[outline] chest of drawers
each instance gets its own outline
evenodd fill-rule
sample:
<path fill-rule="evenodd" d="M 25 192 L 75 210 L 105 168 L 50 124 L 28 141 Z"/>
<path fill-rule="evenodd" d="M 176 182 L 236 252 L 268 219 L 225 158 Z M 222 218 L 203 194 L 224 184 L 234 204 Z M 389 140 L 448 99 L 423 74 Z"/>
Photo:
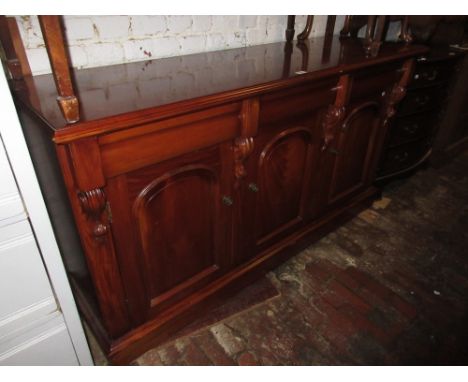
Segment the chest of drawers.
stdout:
<path fill-rule="evenodd" d="M 431 52 L 416 59 L 415 69 L 408 87 L 406 95 L 397 109 L 397 113 L 389 129 L 378 172 L 378 178 L 383 180 L 399 175 L 405 174 L 418 167 L 428 159 L 432 151 L 434 138 L 440 127 L 441 116 L 447 99 L 447 92 L 460 55 L 450 51 L 446 48 L 432 48 Z"/>

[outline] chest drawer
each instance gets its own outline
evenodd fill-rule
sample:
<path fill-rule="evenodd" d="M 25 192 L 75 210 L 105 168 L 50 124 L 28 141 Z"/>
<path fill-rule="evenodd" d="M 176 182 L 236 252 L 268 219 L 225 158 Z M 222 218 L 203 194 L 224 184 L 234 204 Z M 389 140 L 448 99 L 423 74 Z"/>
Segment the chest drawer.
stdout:
<path fill-rule="evenodd" d="M 390 138 L 389 145 L 393 146 L 397 145 L 430 135 L 437 121 L 438 115 L 436 111 L 431 113 L 422 113 L 396 119 L 390 130 Z"/>
<path fill-rule="evenodd" d="M 411 87 L 419 87 L 428 85 L 435 84 L 447 81 L 450 76 L 453 65 L 452 61 L 441 61 L 437 62 L 429 62 L 431 63 L 418 62 L 415 69 L 411 83 Z"/>
<path fill-rule="evenodd" d="M 423 139 L 419 141 L 401 145 L 397 147 L 387 150 L 382 160 L 380 168 L 380 175 L 385 175 L 404 170 L 413 166 L 419 162 L 427 153 L 430 147 L 430 139 Z"/>
<path fill-rule="evenodd" d="M 236 137 L 240 130 L 240 103 L 232 103 L 195 112 L 134 127 L 106 135 L 99 138 L 103 171 L 107 178 L 128 172 L 150 165 L 180 156 L 187 153 L 209 147 L 221 142 L 227 141 Z"/>
<path fill-rule="evenodd" d="M 403 115 L 430 110 L 434 110 L 434 109 L 439 107 L 442 98 L 442 94 L 445 90 L 445 87 L 435 87 L 431 88 L 415 89 L 408 90 L 407 94 L 401 103 L 399 111 L 399 115 Z"/>
<path fill-rule="evenodd" d="M 291 119 L 296 118 L 308 117 L 318 109 L 325 108 L 334 102 L 336 95 L 336 87 L 338 82 L 338 78 L 333 78 L 321 81 L 303 85 L 263 95 L 260 99 L 259 125 L 263 128 L 280 123 L 290 122 Z"/>

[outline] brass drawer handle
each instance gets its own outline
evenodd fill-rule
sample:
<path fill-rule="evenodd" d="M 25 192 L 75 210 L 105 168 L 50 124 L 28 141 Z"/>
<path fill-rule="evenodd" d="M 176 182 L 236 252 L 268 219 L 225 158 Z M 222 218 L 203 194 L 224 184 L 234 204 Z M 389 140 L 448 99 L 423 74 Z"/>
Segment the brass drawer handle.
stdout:
<path fill-rule="evenodd" d="M 233 204 L 233 199 L 231 197 L 227 196 L 223 196 L 222 199 L 222 203 L 227 206 L 232 206 Z"/>
<path fill-rule="evenodd" d="M 435 69 L 434 68 L 431 74 L 424 72 L 423 76 L 429 81 L 432 81 L 436 79 L 438 75 L 438 71 Z"/>
<path fill-rule="evenodd" d="M 416 123 L 415 123 L 411 125 L 405 125 L 403 128 L 403 130 L 407 133 L 411 135 L 415 133 L 419 128 L 419 125 Z"/>
<path fill-rule="evenodd" d="M 401 163 L 405 162 L 408 158 L 409 157 L 409 153 L 405 151 L 401 154 L 399 154 L 395 155 L 394 160 Z"/>
<path fill-rule="evenodd" d="M 416 103 L 420 106 L 426 105 L 429 100 L 430 100 L 430 96 L 426 94 L 426 95 L 419 97 L 418 95 L 415 99 L 415 103 Z"/>
<path fill-rule="evenodd" d="M 255 192 L 253 193 L 257 193 L 259 190 L 258 186 L 254 183 L 249 183 L 248 187 L 250 191 Z"/>

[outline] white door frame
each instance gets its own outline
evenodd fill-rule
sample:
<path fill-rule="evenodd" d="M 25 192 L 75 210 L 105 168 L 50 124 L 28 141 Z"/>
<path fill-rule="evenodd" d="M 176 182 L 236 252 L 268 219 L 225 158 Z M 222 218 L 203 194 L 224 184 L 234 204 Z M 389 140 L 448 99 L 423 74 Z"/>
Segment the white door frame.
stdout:
<path fill-rule="evenodd" d="M 4 71 L 0 69 L 0 103 L 1 107 L 0 120 L 0 133 L 24 203 L 51 283 L 62 312 L 80 365 L 93 365 L 93 362 L 70 286 L 48 214 L 37 179 L 32 162 L 9 88 Z"/>

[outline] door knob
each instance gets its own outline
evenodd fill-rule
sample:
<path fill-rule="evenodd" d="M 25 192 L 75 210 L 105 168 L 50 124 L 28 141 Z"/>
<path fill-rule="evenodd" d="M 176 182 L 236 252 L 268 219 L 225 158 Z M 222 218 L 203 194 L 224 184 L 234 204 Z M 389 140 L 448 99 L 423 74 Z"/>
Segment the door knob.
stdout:
<path fill-rule="evenodd" d="M 227 196 L 223 196 L 222 199 L 223 204 L 227 206 L 232 206 L 233 204 L 233 199 L 231 197 Z"/>
<path fill-rule="evenodd" d="M 251 190 L 253 192 L 257 193 L 259 190 L 258 186 L 254 183 L 250 183 L 248 186 L 249 190 Z"/>

